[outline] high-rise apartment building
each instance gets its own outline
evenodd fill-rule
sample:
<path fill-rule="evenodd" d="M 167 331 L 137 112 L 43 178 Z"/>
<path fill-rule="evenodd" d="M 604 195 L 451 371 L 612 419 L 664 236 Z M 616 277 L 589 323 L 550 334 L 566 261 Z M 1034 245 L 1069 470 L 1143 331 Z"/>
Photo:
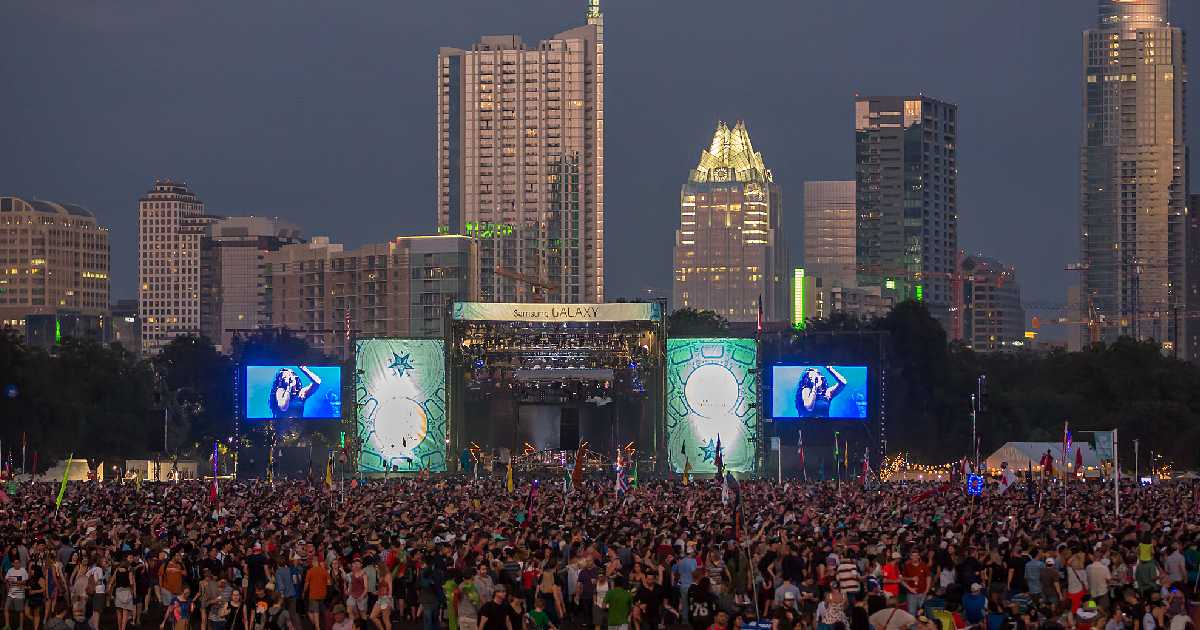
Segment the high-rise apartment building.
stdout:
<path fill-rule="evenodd" d="M 126 299 L 115 302 L 111 307 L 111 313 L 110 324 L 107 329 L 107 343 L 112 344 L 119 344 L 128 351 L 134 354 L 141 354 L 141 330 L 138 303 L 136 299 Z"/>
<path fill-rule="evenodd" d="M 244 216 L 223 218 L 208 226 L 200 243 L 200 333 L 212 341 L 220 351 L 230 352 L 233 337 L 270 324 L 266 315 L 264 270 L 266 254 L 288 244 L 301 243 L 302 239 L 298 228 L 277 218 Z"/>
<path fill-rule="evenodd" d="M 699 162 L 680 191 L 680 226 L 675 239 L 673 306 L 714 311 L 730 321 L 756 321 L 761 298 L 764 318 L 774 321 L 787 321 L 792 307 L 788 300 L 789 275 L 786 246 L 782 241 L 782 193 L 760 154 L 754 151 L 746 126 L 739 120 L 732 129 L 723 122 L 719 123 L 709 148 L 702 152 Z"/>
<path fill-rule="evenodd" d="M 957 256 L 957 196 L 956 105 L 925 96 L 857 97 L 855 105 L 856 143 L 856 261 L 859 286 L 880 286 L 897 291 L 900 297 L 925 301 L 934 317 L 948 327 L 952 280 Z"/>
<path fill-rule="evenodd" d="M 1020 288 L 1014 268 L 999 261 L 978 255 L 965 255 L 961 258 L 959 275 L 962 286 L 962 333 L 957 339 L 977 352 L 989 352 L 1015 349 L 1025 345 L 1025 312 L 1022 305 Z"/>
<path fill-rule="evenodd" d="M 821 278 L 826 286 L 856 287 L 856 204 L 855 181 L 805 181 L 804 186 L 804 267 L 808 275 Z"/>
<path fill-rule="evenodd" d="M 598 0 L 587 0 L 587 24 L 528 46 L 516 35 L 486 36 L 469 49 L 440 48 L 437 69 L 438 226 L 441 233 L 466 235 L 487 231 L 492 237 L 479 239 L 482 300 L 493 301 L 603 302 L 604 298 L 604 67 L 603 19 Z"/>
<path fill-rule="evenodd" d="M 349 251 L 321 236 L 303 244 L 286 245 L 264 256 L 266 316 L 272 327 L 285 328 L 326 353 L 346 357 L 352 351 L 354 338 L 391 336 L 441 338 L 447 305 L 454 301 L 478 301 L 478 248 L 476 240 L 460 235 L 398 237 L 386 243 L 371 244 Z"/>
<path fill-rule="evenodd" d="M 200 334 L 200 241 L 209 225 L 218 219 L 205 214 L 203 202 L 183 183 L 169 180 L 156 180 L 155 184 L 139 201 L 139 304 L 142 327 L 142 352 L 154 355 L 177 336 Z"/>
<path fill-rule="evenodd" d="M 1198 348 L 1186 346 L 1190 335 L 1180 334 L 1187 320 L 1178 316 L 1198 301 L 1191 291 L 1196 268 L 1187 252 L 1195 246 L 1195 229 L 1185 214 L 1188 186 L 1185 110 L 1186 84 L 1184 31 L 1168 23 L 1168 0 L 1098 0 L 1098 26 L 1084 32 L 1083 135 L 1080 156 L 1081 320 L 1088 323 L 1090 340 L 1110 341 L 1123 335 L 1159 341 L 1165 350 L 1193 359 Z"/>
<path fill-rule="evenodd" d="M 80 323 L 79 333 L 100 338 L 109 307 L 109 229 L 99 225 L 92 212 L 78 205 L 0 196 L 0 327 L 13 328 L 25 332 L 35 318 L 61 333 L 60 317 Z"/>

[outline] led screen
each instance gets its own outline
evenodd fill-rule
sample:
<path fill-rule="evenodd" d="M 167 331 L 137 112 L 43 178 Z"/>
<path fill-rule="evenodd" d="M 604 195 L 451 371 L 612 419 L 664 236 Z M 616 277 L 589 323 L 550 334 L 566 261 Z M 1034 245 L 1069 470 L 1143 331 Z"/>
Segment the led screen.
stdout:
<path fill-rule="evenodd" d="M 777 419 L 797 418 L 840 419 L 867 419 L 869 404 L 868 368 L 863 366 L 785 365 L 774 365 L 772 369 L 772 416 Z"/>
<path fill-rule="evenodd" d="M 715 473 L 718 447 L 725 469 L 734 472 L 754 472 L 754 443 L 758 430 L 756 370 L 757 348 L 753 339 L 709 338 L 705 339 L 667 339 L 667 394 L 666 437 L 671 466 L 678 473 L 688 466 L 693 473 Z"/>
<path fill-rule="evenodd" d="M 341 366 L 271 365 L 248 365 L 245 371 L 245 407 L 247 420 L 288 419 L 318 420 L 325 419 L 340 419 L 342 414 Z"/>
<path fill-rule="evenodd" d="M 356 363 L 357 370 L 356 397 L 358 404 L 357 432 L 361 449 L 358 465 L 363 472 L 430 470 L 438 473 L 446 470 L 446 447 L 447 427 L 445 353 L 443 341 L 426 339 L 366 339 L 357 342 Z"/>

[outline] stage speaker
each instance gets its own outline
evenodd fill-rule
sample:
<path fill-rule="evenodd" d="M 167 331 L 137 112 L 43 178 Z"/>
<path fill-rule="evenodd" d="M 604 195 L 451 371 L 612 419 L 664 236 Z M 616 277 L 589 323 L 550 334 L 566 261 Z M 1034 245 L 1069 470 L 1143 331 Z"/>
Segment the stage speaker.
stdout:
<path fill-rule="evenodd" d="M 560 443 L 559 448 L 562 450 L 573 450 L 578 447 L 580 440 L 580 420 L 578 407 L 569 407 L 565 406 L 560 408 Z"/>

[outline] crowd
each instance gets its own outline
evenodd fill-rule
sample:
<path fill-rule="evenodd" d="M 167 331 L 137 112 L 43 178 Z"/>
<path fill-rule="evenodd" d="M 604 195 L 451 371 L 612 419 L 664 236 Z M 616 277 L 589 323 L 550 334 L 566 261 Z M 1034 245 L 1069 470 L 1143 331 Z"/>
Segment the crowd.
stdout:
<path fill-rule="evenodd" d="M 855 484 L 742 482 L 736 500 L 716 480 L 644 481 L 618 501 L 611 480 L 585 482 L 568 492 L 562 481 L 520 482 L 506 493 L 503 481 L 448 478 L 357 482 L 332 489 L 303 481 L 223 483 L 215 503 L 207 483 L 72 484 L 56 511 L 57 484 L 25 484 L 0 505 L 0 541 L 4 546 L 4 625 L 9 629 L 154 628 L 221 630 L 348 629 L 553 630 L 564 627 L 603 630 L 656 630 L 674 625 L 699 630 L 958 630 L 969 626 L 980 630 L 1191 630 L 1190 605 L 1200 568 L 1200 484 L 1175 482 L 1123 489 L 1121 518 L 1115 517 L 1111 485 L 1054 482 L 1028 494 L 1018 487 L 971 498 L 958 485 L 888 484 L 866 490 Z"/>

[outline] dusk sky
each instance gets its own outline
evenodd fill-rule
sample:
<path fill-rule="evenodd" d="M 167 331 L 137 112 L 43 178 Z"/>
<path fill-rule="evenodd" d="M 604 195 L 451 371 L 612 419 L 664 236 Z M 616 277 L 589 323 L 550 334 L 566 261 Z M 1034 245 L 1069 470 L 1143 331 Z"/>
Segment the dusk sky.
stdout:
<path fill-rule="evenodd" d="M 157 177 L 185 180 L 216 214 L 276 215 L 349 247 L 435 230 L 434 71 L 438 46 L 467 47 L 482 34 L 519 33 L 529 43 L 584 22 L 585 0 L 305 0 L 102 2 L 10 0 L 0 11 L 6 39 L 0 65 L 6 97 L 0 111 L 0 194 L 76 203 L 89 207 L 111 231 L 113 299 L 136 296 L 136 201 Z M 787 239 L 797 264 L 802 250 L 802 181 L 854 178 L 854 94 L 929 94 L 959 105 L 959 246 L 1015 264 L 1027 303 L 1062 304 L 1072 277 L 1062 267 L 1078 258 L 1078 150 L 1081 119 L 1081 32 L 1096 22 L 1096 0 L 742 0 L 604 0 L 606 55 L 607 298 L 632 297 L 649 286 L 670 295 L 672 238 L 679 221 L 678 192 L 719 120 L 745 119 L 754 142 L 783 188 Z M 1175 1 L 1171 21 L 1200 38 L 1200 2 Z M 1200 119 L 1200 96 L 1192 95 L 1188 114 L 1194 131 Z"/>

